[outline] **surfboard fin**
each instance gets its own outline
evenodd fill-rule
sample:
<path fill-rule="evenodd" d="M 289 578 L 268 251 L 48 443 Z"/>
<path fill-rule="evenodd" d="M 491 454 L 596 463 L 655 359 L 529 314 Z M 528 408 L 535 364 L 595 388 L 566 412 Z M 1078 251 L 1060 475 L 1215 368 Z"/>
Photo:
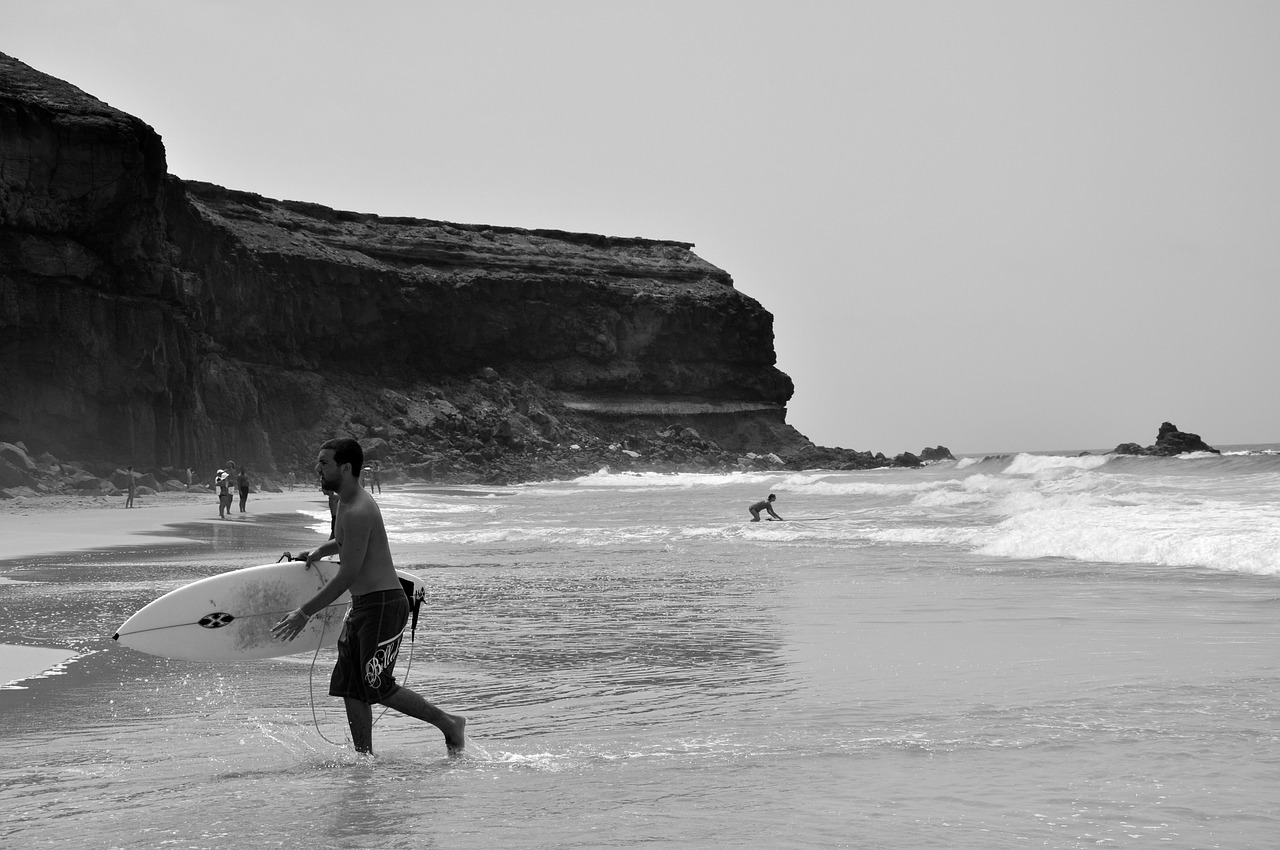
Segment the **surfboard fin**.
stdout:
<path fill-rule="evenodd" d="M 416 628 L 418 621 L 420 609 L 425 597 L 425 591 L 421 590 L 415 592 L 415 584 L 403 578 L 399 578 L 400 582 L 410 603 L 411 609 L 411 637 L 416 635 Z"/>
<path fill-rule="evenodd" d="M 425 591 L 420 590 L 415 595 L 411 597 L 411 640 L 416 634 L 416 628 L 418 621 L 420 609 L 425 597 Z"/>

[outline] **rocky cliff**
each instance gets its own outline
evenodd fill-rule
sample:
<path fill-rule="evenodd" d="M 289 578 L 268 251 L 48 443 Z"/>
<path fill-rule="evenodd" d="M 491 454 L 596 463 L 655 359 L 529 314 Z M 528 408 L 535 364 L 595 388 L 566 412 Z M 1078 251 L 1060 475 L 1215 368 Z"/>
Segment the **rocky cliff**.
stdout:
<path fill-rule="evenodd" d="M 338 433 L 379 440 L 377 451 L 390 463 L 440 475 L 501 466 L 500 478 L 545 475 L 546 458 L 601 443 L 626 463 L 643 466 L 656 444 L 687 448 L 670 456 L 736 460 L 747 453 L 776 453 L 778 462 L 814 447 L 784 421 L 793 384 L 775 365 L 771 314 L 736 289 L 729 275 L 695 255 L 688 243 L 453 223 L 345 212 L 182 180 L 167 173 L 163 143 L 151 126 L 0 53 L 0 438 L 36 454 L 208 471 L 230 457 L 261 470 L 306 469 L 319 442 Z M 847 463 L 878 466 L 886 460 L 850 451 Z"/>

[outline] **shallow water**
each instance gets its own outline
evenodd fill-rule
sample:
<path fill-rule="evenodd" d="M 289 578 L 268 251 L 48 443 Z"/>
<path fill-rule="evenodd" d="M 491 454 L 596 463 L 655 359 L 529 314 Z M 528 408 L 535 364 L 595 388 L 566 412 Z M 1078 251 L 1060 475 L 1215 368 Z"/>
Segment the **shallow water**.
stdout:
<path fill-rule="evenodd" d="M 388 490 L 380 496 L 399 566 L 422 574 L 433 589 L 401 680 L 470 722 L 467 756 L 450 760 L 435 729 L 389 712 L 375 726 L 375 760 L 358 759 L 348 747 L 340 703 L 325 696 L 329 655 L 233 665 L 165 661 L 111 645 L 106 636 L 135 608 L 183 582 L 315 544 L 328 516 L 282 518 L 238 531 L 191 529 L 192 547 L 67 556 L 0 564 L 0 642 L 77 650 L 61 673 L 0 692 L 0 844 L 22 846 L 217 848 L 246 841 L 264 847 L 975 847 L 1271 847 L 1280 831 L 1280 604 L 1273 515 L 1280 474 L 1265 456 L 1246 470 L 1162 464 L 1107 466 L 1006 458 L 916 471 L 732 476 L 595 476 L 577 482 L 498 489 Z M 821 522 L 744 523 L 746 505 L 772 490 L 783 517 L 834 516 Z"/>

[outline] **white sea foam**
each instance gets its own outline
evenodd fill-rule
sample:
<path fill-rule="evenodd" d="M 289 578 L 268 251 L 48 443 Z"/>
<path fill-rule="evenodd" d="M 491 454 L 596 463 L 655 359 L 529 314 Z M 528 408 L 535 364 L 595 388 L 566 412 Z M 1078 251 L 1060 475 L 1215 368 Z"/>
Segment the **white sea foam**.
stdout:
<path fill-rule="evenodd" d="M 1054 557 L 1087 561 L 1174 566 L 1197 566 L 1220 571 L 1280 576 L 1280 515 L 1266 516 L 1256 510 L 1243 514 L 1239 505 L 1198 505 L 1178 510 L 1153 506 L 1100 506 L 1081 501 L 1014 513 L 991 529 L 977 551 L 986 555 L 1020 559 Z"/>
<path fill-rule="evenodd" d="M 537 544 L 551 548 L 568 546 L 585 548 L 619 546 L 665 540 L 673 534 L 670 529 L 650 527 L 610 528 L 586 527 L 578 525 L 562 526 L 536 526 L 505 525 L 479 529 L 472 527 L 437 527 L 421 530 L 388 531 L 389 538 L 396 543 L 410 545 L 488 546 L 502 544 Z"/>
<path fill-rule="evenodd" d="M 495 509 L 494 505 L 471 502 L 451 503 L 429 502 L 415 505 L 383 505 L 384 512 L 392 511 L 408 515 L 470 514 L 493 513 Z"/>
<path fill-rule="evenodd" d="M 937 482 L 933 486 L 917 488 L 918 495 L 912 500 L 913 507 L 922 508 L 953 507 L 965 505 L 990 505 L 1006 494 L 1028 491 L 1035 485 L 1024 479 L 1012 479 L 979 473 L 960 479 L 953 479 Z"/>
<path fill-rule="evenodd" d="M 1035 475 L 1050 472 L 1084 470 L 1096 469 L 1108 463 L 1112 457 L 1105 455 L 1087 455 L 1071 457 L 1048 455 L 1017 454 L 1004 471 L 1007 475 Z"/>
<path fill-rule="evenodd" d="M 941 544 L 959 546 L 966 546 L 980 540 L 985 531 L 981 528 L 953 527 L 900 527 L 868 530 L 864 538 L 869 541 L 883 543 L 922 544 Z"/>
<path fill-rule="evenodd" d="M 993 526 L 906 526 L 867 530 L 866 539 L 877 542 L 950 545 L 966 548 L 985 556 L 1019 560 L 1058 558 L 1092 562 L 1204 568 L 1219 571 L 1274 576 L 1280 573 L 1280 517 L 1241 519 L 1238 509 L 1230 506 L 1200 510 L 1180 518 L 1178 513 L 1146 507 L 1109 506 L 1061 497 L 1056 499 L 1022 493 L 1016 506 L 1008 501 L 1001 503 L 1007 517 Z"/>
<path fill-rule="evenodd" d="M 384 506 L 383 515 L 389 531 L 409 530 L 416 529 L 428 524 L 440 526 L 458 525 L 465 522 L 482 521 L 484 517 L 491 516 L 497 513 L 497 506 L 489 504 L 465 503 L 446 504 L 434 502 L 428 502 L 423 504 L 411 507 L 399 506 Z"/>
<path fill-rule="evenodd" d="M 917 470 L 708 474 L 596 474 L 574 481 L 511 489 L 508 498 L 442 509 L 426 494 L 415 495 L 419 510 L 390 515 L 397 541 L 436 549 L 515 546 L 557 557 L 559 551 L 613 547 L 622 552 L 669 546 L 727 545 L 851 547 L 871 544 L 950 546 L 987 558 L 1025 560 L 1045 558 L 1280 575 L 1280 476 L 1271 457 L 1257 455 L 1184 461 L 1172 459 L 1022 455 L 988 457 L 970 464 Z M 779 511 L 785 516 L 831 516 L 823 523 L 746 523 L 745 507 L 763 491 L 779 493 Z"/>
<path fill-rule="evenodd" d="M 1280 509 L 1276 508 L 1280 479 L 1270 471 L 1247 474 L 1210 466 L 1208 478 L 1163 474 L 1159 465 L 1130 466 L 1118 475 L 1106 472 L 1108 458 L 1093 456 L 1074 458 L 1020 455 L 1001 474 L 974 473 L 962 478 L 910 484 L 900 483 L 879 491 L 887 497 L 892 489 L 919 488 L 909 503 L 883 503 L 874 516 L 841 529 L 839 536 L 886 543 L 956 546 L 985 556 L 1020 560 L 1058 558 L 1093 562 L 1198 568 L 1263 575 L 1280 575 Z M 871 482 L 830 482 L 825 489 L 833 495 L 873 492 Z"/>
<path fill-rule="evenodd" d="M 596 489 L 612 489 L 641 490 L 655 488 L 680 489 L 717 489 L 741 487 L 745 485 L 774 490 L 784 490 L 810 486 L 830 477 L 831 473 L 821 472 L 769 471 L 751 471 L 720 473 L 613 472 L 602 470 L 596 473 L 575 479 L 568 484 L 586 492 Z M 557 487 L 549 487 L 545 484 L 533 485 L 525 491 L 540 494 L 565 492 Z"/>
<path fill-rule="evenodd" d="M 933 491 L 951 485 L 958 486 L 962 483 L 958 480 L 946 482 L 934 481 L 870 481 L 841 479 L 832 479 L 815 480 L 804 485 L 803 495 L 809 496 L 884 495 L 909 494 Z"/>
<path fill-rule="evenodd" d="M 955 490 L 949 489 L 934 489 L 920 494 L 911 502 L 914 506 L 923 508 L 952 507 L 984 503 L 989 501 L 989 496 L 984 493 L 974 492 L 964 489 Z"/>
<path fill-rule="evenodd" d="M 754 472 L 737 472 L 725 474 L 696 473 L 618 472 L 602 471 L 573 480 L 571 484 L 586 488 L 651 488 L 656 487 L 669 488 L 722 487 L 738 484 L 761 484 L 778 480 L 778 474 Z"/>
<path fill-rule="evenodd" d="M 591 497 L 598 494 L 601 490 L 575 486 L 576 482 L 571 481 L 569 485 L 562 485 L 548 486 L 544 484 L 525 485 L 517 489 L 518 494 L 523 497 Z M 614 490 L 621 491 L 627 488 L 619 486 L 608 488 Z M 638 491 L 646 488 L 638 485 L 634 488 Z"/>

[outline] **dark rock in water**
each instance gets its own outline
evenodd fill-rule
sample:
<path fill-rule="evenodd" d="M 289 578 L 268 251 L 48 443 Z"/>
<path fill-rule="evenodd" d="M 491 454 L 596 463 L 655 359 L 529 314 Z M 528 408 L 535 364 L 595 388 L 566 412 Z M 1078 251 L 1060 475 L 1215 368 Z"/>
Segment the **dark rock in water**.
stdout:
<path fill-rule="evenodd" d="M 822 447 L 810 444 L 799 450 L 781 455 L 786 468 L 795 470 L 812 469 L 825 469 L 842 471 L 900 466 L 920 466 L 920 459 L 909 453 L 904 453 L 892 459 L 888 459 L 884 454 L 833 447 Z"/>
<path fill-rule="evenodd" d="M 944 460 L 955 460 L 954 456 L 947 447 L 940 445 L 932 448 L 926 447 L 921 452 L 919 458 L 922 462 L 934 462 Z"/>
<path fill-rule="evenodd" d="M 1155 444 L 1144 448 L 1136 443 L 1123 443 L 1117 446 L 1113 453 L 1125 455 L 1152 456 L 1172 456 L 1193 452 L 1202 452 L 1220 454 L 1220 451 L 1208 445 L 1196 434 L 1180 431 L 1171 423 L 1166 421 L 1160 426 Z"/>

